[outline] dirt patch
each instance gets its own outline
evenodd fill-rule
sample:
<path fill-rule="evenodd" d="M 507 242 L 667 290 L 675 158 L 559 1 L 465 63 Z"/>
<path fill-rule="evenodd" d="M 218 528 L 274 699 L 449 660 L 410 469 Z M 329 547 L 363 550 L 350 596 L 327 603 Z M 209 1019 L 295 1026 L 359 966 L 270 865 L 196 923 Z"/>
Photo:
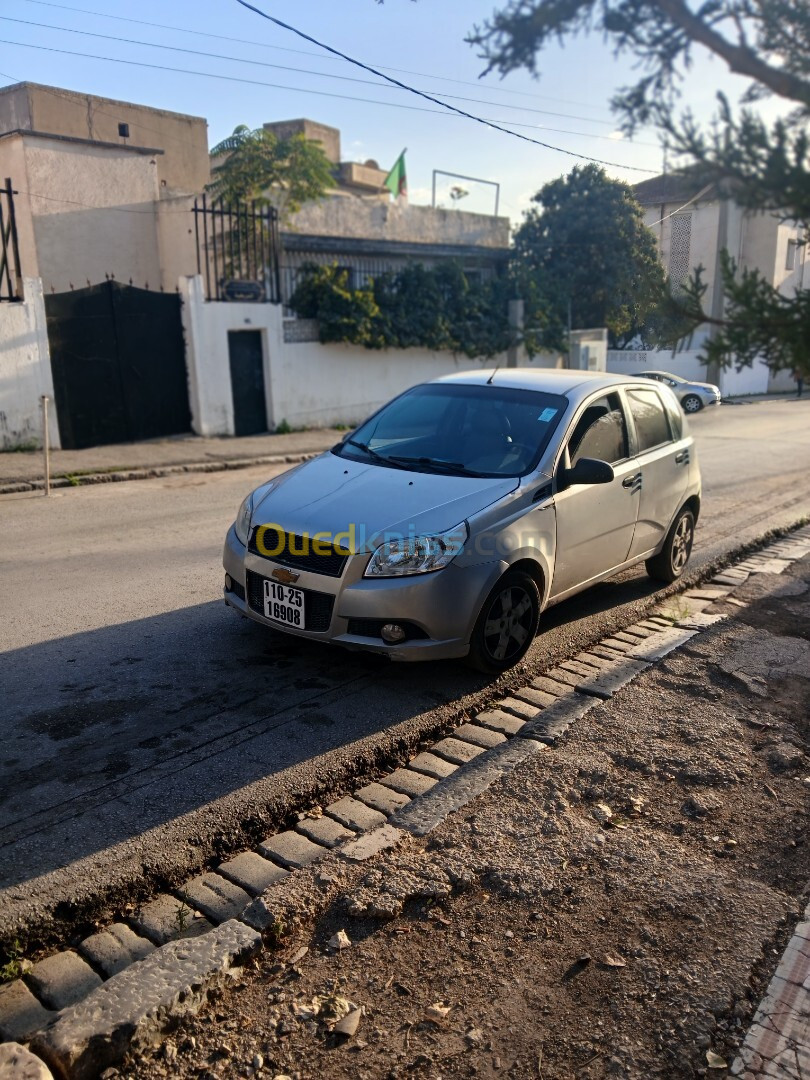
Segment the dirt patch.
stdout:
<path fill-rule="evenodd" d="M 578 723 L 563 746 L 539 753 L 427 838 L 390 853 L 340 889 L 318 918 L 266 953 L 238 984 L 190 1021 L 156 1052 L 108 1074 L 135 1079 L 262 1076 L 364 1080 L 416 1077 L 534 1077 L 538 1080 L 614 1077 L 672 1080 L 725 1073 L 708 1067 L 707 1052 L 730 1064 L 799 911 L 810 875 L 810 763 L 807 752 L 810 682 L 798 664 L 763 663 L 750 676 L 764 680 L 765 697 L 753 692 L 723 660 L 730 655 L 779 657 L 779 638 L 803 644 L 804 591 L 757 597 L 773 610 L 768 621 L 738 608 L 729 622 L 702 635 Z M 336 1016 L 364 1008 L 355 1035 L 336 1034 Z M 327 944 L 339 929 L 346 931 L 352 946 L 338 951 Z"/>

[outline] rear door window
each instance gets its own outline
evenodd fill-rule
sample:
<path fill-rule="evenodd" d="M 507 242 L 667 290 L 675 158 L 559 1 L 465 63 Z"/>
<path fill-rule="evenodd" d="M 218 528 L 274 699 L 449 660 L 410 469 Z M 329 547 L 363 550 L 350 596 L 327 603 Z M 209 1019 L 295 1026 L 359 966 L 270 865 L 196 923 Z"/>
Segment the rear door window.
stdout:
<path fill-rule="evenodd" d="M 655 390 L 632 389 L 627 391 L 628 404 L 633 418 L 637 439 L 637 453 L 641 453 L 671 441 L 672 437 L 668 417 L 660 396 Z"/>

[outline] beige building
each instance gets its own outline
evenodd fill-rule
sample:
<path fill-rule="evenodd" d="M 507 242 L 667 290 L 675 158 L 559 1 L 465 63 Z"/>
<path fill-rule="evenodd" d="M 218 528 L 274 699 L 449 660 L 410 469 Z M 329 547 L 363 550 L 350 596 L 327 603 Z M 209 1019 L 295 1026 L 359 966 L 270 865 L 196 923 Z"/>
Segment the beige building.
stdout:
<path fill-rule="evenodd" d="M 726 300 L 721 274 L 721 251 L 727 250 L 741 269 L 758 270 L 772 285 L 788 295 L 810 283 L 806 252 L 799 227 L 769 212 L 748 211 L 724 195 L 713 185 L 703 186 L 688 175 L 664 174 L 635 185 L 634 191 L 645 212 L 645 221 L 655 234 L 664 268 L 671 280 L 676 283 L 692 275 L 697 267 L 703 266 L 703 280 L 707 287 L 704 299 L 705 310 L 714 318 L 723 318 Z M 638 359 L 630 362 L 638 368 L 641 358 L 651 368 L 657 367 L 691 378 L 708 379 L 719 384 L 725 393 L 750 393 L 792 388 L 792 381 L 786 373 L 771 377 L 763 364 L 741 370 L 709 371 L 699 363 L 700 346 L 715 332 L 710 324 L 698 329 L 688 347 L 676 353 L 635 350 Z"/>
<path fill-rule="evenodd" d="M 0 90 L 0 179 L 11 177 L 19 243 L 22 292 L 10 297 L 0 313 L 0 445 L 14 446 L 39 438 L 41 393 L 56 404 L 51 426 L 54 443 L 73 448 L 195 431 L 208 434 L 250 434 L 281 423 L 348 422 L 363 415 L 419 377 L 457 369 L 469 362 L 448 354 L 392 351 L 385 356 L 336 347 L 327 352 L 317 341 L 317 326 L 296 320 L 278 302 L 289 298 L 304 262 L 335 263 L 349 270 L 354 285 L 415 260 L 427 265 L 453 258 L 470 274 L 494 275 L 508 258 L 509 219 L 393 202 L 383 186 L 386 174 L 375 162 L 343 162 L 338 130 L 303 119 L 267 125 L 281 135 L 299 133 L 321 142 L 334 168 L 335 189 L 285 223 L 280 238 L 269 214 L 239 217 L 219 206 L 191 213 L 211 177 L 205 119 L 23 82 Z"/>
<path fill-rule="evenodd" d="M 387 271 L 395 271 L 414 261 L 430 266 L 444 260 L 458 260 L 469 276 L 497 274 L 509 258 L 510 228 L 509 218 L 411 205 L 403 197 L 392 201 L 388 190 L 383 186 L 387 173 L 373 159 L 360 163 L 341 160 L 340 130 L 304 119 L 264 124 L 265 128 L 284 138 L 297 133 L 320 143 L 334 168 L 335 188 L 322 199 L 306 205 L 281 226 L 281 293 L 286 300 L 292 295 L 302 267 L 307 264 L 337 264 L 349 273 L 349 284 L 356 287 Z M 316 326 L 298 324 L 288 308 L 285 332 L 289 341 L 314 340 Z"/>
<path fill-rule="evenodd" d="M 144 287 L 175 290 L 180 276 L 197 270 L 191 203 L 210 178 L 206 123 L 204 119 L 25 82 L 0 90 L 0 175 L 11 178 L 18 195 L 15 200 L 22 267 L 26 277 L 41 277 L 46 294 L 99 283 L 110 277 Z"/>

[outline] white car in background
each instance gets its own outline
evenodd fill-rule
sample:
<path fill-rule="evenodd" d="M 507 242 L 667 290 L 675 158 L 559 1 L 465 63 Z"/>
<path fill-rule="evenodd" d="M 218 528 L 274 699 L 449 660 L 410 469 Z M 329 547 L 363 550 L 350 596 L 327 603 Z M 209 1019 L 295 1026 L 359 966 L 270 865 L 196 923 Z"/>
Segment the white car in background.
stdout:
<path fill-rule="evenodd" d="M 635 377 L 648 378 L 668 386 L 672 389 L 679 401 L 684 412 L 694 414 L 709 405 L 719 405 L 721 401 L 721 391 L 715 384 L 688 381 L 679 376 L 663 371 L 645 371 L 638 373 Z"/>

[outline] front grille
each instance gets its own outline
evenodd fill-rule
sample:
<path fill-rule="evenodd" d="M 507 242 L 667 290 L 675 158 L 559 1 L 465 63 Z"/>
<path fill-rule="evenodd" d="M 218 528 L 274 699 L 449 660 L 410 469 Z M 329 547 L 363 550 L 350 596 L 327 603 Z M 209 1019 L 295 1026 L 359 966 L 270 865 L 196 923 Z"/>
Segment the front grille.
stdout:
<path fill-rule="evenodd" d="M 349 619 L 347 629 L 348 634 L 357 636 L 381 638 L 381 628 L 388 623 L 398 623 L 406 632 L 406 640 L 422 640 L 427 639 L 429 635 L 421 628 L 412 623 L 393 619 Z"/>
<path fill-rule="evenodd" d="M 335 598 L 333 595 L 304 589 L 305 603 L 305 619 L 304 630 L 321 634 L 328 631 L 331 621 Z M 265 579 L 260 575 L 248 570 L 246 574 L 247 588 L 247 601 L 250 608 L 260 614 L 264 615 L 264 607 L 263 603 L 264 589 L 263 583 Z"/>
<path fill-rule="evenodd" d="M 349 555 L 348 551 L 309 537 L 303 537 L 287 533 L 271 526 L 258 525 L 252 531 L 249 539 L 248 550 L 252 553 L 290 568 L 307 571 L 336 578 L 342 575 Z M 257 533 L 262 529 L 261 543 L 257 543 Z"/>

